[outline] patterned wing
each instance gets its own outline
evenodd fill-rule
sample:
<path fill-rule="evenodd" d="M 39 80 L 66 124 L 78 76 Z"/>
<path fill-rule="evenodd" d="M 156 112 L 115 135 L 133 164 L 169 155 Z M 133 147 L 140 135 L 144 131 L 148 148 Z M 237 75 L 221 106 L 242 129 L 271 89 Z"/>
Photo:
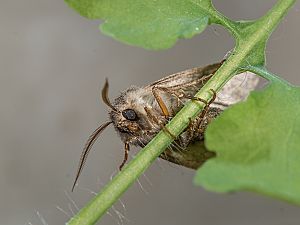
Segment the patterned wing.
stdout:
<path fill-rule="evenodd" d="M 190 69 L 170 75 L 157 81 L 146 87 L 147 88 L 155 88 L 160 98 L 166 106 L 172 113 L 172 115 L 176 114 L 179 109 L 183 106 L 188 99 L 183 96 L 194 96 L 198 91 L 213 75 L 222 64 L 222 62 L 214 64 L 203 67 Z M 255 89 L 259 81 L 259 77 L 249 72 L 245 72 L 234 76 L 231 80 L 227 82 L 223 88 L 217 93 L 217 97 L 214 103 L 211 104 L 211 107 L 223 109 L 231 105 L 241 101 L 245 100 L 251 91 Z"/>
<path fill-rule="evenodd" d="M 151 87 L 155 86 L 156 87 L 162 87 L 172 89 L 174 90 L 179 89 L 185 89 L 190 88 L 199 90 L 204 84 L 217 70 L 222 64 L 223 63 L 217 63 L 215 64 L 210 65 L 203 67 L 190 69 L 170 75 L 159 80 L 149 85 Z"/>
<path fill-rule="evenodd" d="M 156 100 L 156 104 L 154 100 L 153 108 L 158 112 L 163 111 L 163 114 L 166 115 L 165 111 L 169 111 L 168 116 L 173 116 L 184 106 L 185 102 L 189 100 L 186 96 L 194 96 L 199 89 L 208 81 L 222 64 L 221 62 L 214 64 L 199 68 L 194 68 L 190 69 L 170 75 L 159 80 L 145 87 L 145 91 L 151 89 Z"/>

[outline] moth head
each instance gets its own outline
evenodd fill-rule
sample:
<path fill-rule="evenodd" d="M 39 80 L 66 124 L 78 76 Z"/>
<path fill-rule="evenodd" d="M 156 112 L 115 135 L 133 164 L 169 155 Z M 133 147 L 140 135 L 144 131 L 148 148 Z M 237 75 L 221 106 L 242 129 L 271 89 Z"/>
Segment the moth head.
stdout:
<path fill-rule="evenodd" d="M 128 142 L 135 145 L 140 145 L 145 139 L 147 135 L 147 130 L 149 130 L 149 122 L 143 106 L 144 104 L 138 102 L 142 99 L 139 99 L 140 96 L 136 94 L 138 88 L 134 88 L 128 89 L 122 93 L 119 97 L 115 99 L 114 104 L 118 110 L 117 112 L 113 111 L 110 112 L 110 118 L 114 125 L 116 130 L 121 138 L 123 142 Z"/>
<path fill-rule="evenodd" d="M 135 145 L 139 144 L 137 139 L 144 139 L 145 131 L 148 129 L 149 125 L 144 107 L 148 102 L 143 96 L 143 91 L 141 88 L 133 86 L 124 91 L 111 103 L 108 96 L 108 88 L 109 86 L 107 80 L 102 91 L 102 98 L 104 102 L 111 110 L 109 113 L 112 122 L 116 130 L 119 134 L 123 142 L 127 142 Z"/>
<path fill-rule="evenodd" d="M 140 119 L 139 115 L 137 114 L 135 110 L 130 108 L 126 108 L 126 101 L 120 100 L 125 98 L 124 94 L 115 100 L 114 104 L 111 103 L 108 96 L 108 89 L 109 87 L 107 78 L 105 84 L 102 90 L 102 99 L 107 106 L 111 107 L 110 118 L 111 120 L 100 125 L 92 134 L 87 141 L 83 150 L 79 164 L 78 170 L 77 171 L 75 180 L 73 184 L 72 191 L 73 191 L 80 175 L 83 169 L 85 162 L 90 151 L 93 145 L 104 129 L 110 125 L 110 124 L 114 124 L 115 128 L 120 132 L 122 140 L 128 145 L 128 140 L 133 133 L 137 133 L 139 131 L 139 127 L 138 122 Z"/>

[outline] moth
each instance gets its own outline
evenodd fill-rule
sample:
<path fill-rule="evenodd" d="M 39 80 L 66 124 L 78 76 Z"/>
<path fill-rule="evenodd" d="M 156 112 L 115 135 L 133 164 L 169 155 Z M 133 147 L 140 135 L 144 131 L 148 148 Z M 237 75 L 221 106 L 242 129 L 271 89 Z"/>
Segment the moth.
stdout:
<path fill-rule="evenodd" d="M 149 85 L 142 87 L 132 86 L 124 91 L 112 102 L 110 100 L 108 96 L 109 85 L 107 79 L 102 90 L 102 100 L 110 109 L 109 115 L 110 121 L 104 123 L 95 130 L 86 143 L 81 156 L 75 180 L 72 189 L 73 190 L 82 171 L 88 155 L 94 143 L 104 129 L 112 124 L 119 135 L 124 144 L 124 158 L 122 163 L 119 168 L 121 169 L 126 163 L 131 145 L 143 147 L 162 129 L 166 129 L 164 126 L 189 100 L 202 100 L 192 98 L 196 93 L 214 74 L 224 61 L 203 67 L 190 69 L 167 76 Z M 193 156 L 201 152 L 203 160 L 212 156 L 213 152 L 208 152 L 203 146 L 205 127 L 227 107 L 238 102 L 245 100 L 251 90 L 254 90 L 260 78 L 251 73 L 243 73 L 234 76 L 217 94 L 212 90 L 214 96 L 213 101 L 209 102 L 201 101 L 207 104 L 201 114 L 195 119 L 190 121 L 190 125 L 186 129 L 169 147 L 160 157 L 169 161 L 191 168 L 197 168 L 202 162 L 193 162 Z M 188 147 L 196 142 L 202 144 L 202 150 L 192 150 L 190 152 Z"/>

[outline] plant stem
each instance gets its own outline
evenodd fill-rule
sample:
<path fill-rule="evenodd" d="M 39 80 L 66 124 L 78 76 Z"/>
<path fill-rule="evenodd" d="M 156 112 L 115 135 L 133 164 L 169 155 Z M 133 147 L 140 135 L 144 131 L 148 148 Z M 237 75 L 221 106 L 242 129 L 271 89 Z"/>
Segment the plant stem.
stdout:
<path fill-rule="evenodd" d="M 131 185 L 151 164 L 169 145 L 173 140 L 171 136 L 165 132 L 161 131 L 147 146 L 143 148 L 129 164 L 107 184 L 101 192 L 94 198 L 76 215 L 68 222 L 68 225 L 90 225 L 95 223 L 117 200 Z M 266 34 L 268 37 L 280 20 L 295 1 L 296 0 L 281 0 L 276 3 L 272 10 L 271 10 L 264 16 L 252 24 L 265 22 L 264 26 L 259 26 L 259 29 L 255 33 L 250 32 L 240 43 L 235 49 L 233 53 L 225 62 L 222 66 L 208 82 L 203 87 L 196 95 L 198 97 L 209 101 L 212 96 L 211 88 L 215 91 L 220 90 L 227 81 L 235 74 L 237 70 L 244 62 L 254 49 L 262 40 L 266 40 Z M 173 134 L 177 136 L 189 125 L 189 118 L 194 118 L 200 113 L 204 106 L 202 103 L 190 101 L 170 122 L 166 127 Z M 236 27 L 237 30 L 240 28 Z M 234 33 L 239 33 L 238 31 Z"/>
<path fill-rule="evenodd" d="M 277 83 L 281 83 L 283 85 L 288 86 L 292 86 L 285 80 L 284 80 L 276 75 L 270 72 L 264 67 L 250 66 L 248 66 L 244 68 L 246 69 L 246 70 L 254 73 L 264 78 L 269 81 Z"/>

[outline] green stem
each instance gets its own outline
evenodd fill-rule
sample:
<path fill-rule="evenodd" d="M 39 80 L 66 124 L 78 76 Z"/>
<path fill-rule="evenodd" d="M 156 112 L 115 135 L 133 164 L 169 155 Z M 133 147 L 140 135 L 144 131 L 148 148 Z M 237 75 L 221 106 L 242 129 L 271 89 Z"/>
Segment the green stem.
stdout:
<path fill-rule="evenodd" d="M 293 5 L 296 1 L 297 0 L 279 0 L 272 8 L 272 9 L 267 12 L 260 20 L 264 25 L 268 27 L 268 30 L 265 30 L 270 32 L 269 33 L 269 35 L 271 34 L 278 24 L 288 11 Z M 261 29 L 261 32 L 263 32 L 264 30 L 265 29 Z"/>
<path fill-rule="evenodd" d="M 88 225 L 95 224 L 100 217 L 104 214 L 132 184 L 151 164 L 169 145 L 174 139 L 162 130 L 147 146 L 143 148 L 131 162 L 105 186 L 103 190 L 95 197 L 76 215 L 68 222 L 68 225 Z M 272 32 L 275 27 L 283 16 L 295 1 L 296 0 L 280 0 L 264 17 L 257 21 L 259 23 L 264 21 L 265 22 L 264 26 L 260 26 L 257 32 L 247 34 L 245 40 L 238 45 L 233 53 L 216 73 L 204 86 L 196 95 L 196 96 L 208 101 L 212 96 L 210 89 L 217 91 L 221 89 L 225 83 L 229 80 L 247 58 L 247 57 L 260 41 Z M 187 126 L 189 122 L 189 118 L 195 118 L 203 108 L 203 104 L 196 102 L 190 101 L 170 122 L 166 127 L 174 134 L 178 136 Z M 237 29 L 235 33 L 238 33 Z"/>
<path fill-rule="evenodd" d="M 270 72 L 264 67 L 250 66 L 248 66 L 244 68 L 246 69 L 246 70 L 254 73 L 264 78 L 269 81 L 276 83 L 281 83 L 283 85 L 288 86 L 292 86 L 285 80 L 284 80 L 276 75 Z"/>

